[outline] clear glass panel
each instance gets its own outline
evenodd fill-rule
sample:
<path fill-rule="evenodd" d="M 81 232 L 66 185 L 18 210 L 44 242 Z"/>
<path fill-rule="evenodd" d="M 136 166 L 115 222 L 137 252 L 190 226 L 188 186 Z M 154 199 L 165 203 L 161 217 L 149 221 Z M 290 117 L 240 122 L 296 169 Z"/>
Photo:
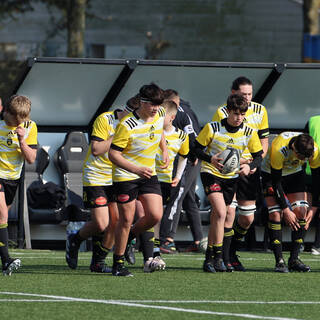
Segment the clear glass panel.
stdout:
<path fill-rule="evenodd" d="M 18 94 L 26 95 L 32 100 L 32 107 L 31 118 L 39 125 L 47 126 L 54 125 L 66 126 L 69 125 L 88 125 L 89 122 L 123 68 L 123 65 L 97 64 L 61 63 L 44 63 L 35 63 L 18 91 Z"/>
<path fill-rule="evenodd" d="M 246 76 L 254 83 L 254 89 L 260 87 L 271 71 L 272 67 L 270 63 L 270 69 L 266 68 L 241 68 L 219 67 L 207 67 L 151 66 L 139 65 L 129 79 L 126 85 L 119 95 L 114 104 L 114 108 L 123 106 L 130 97 L 136 94 L 142 85 L 154 82 L 164 89 L 172 88 L 178 91 L 181 98 L 190 102 L 193 109 L 196 113 L 202 125 L 210 121 L 218 106 L 225 103 L 230 91 L 233 80 L 240 76 Z"/>

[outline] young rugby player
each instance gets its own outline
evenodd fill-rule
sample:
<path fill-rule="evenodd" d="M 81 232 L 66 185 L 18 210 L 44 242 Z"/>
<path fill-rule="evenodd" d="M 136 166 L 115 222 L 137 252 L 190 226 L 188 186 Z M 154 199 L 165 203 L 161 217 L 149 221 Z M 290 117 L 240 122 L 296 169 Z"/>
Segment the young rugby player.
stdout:
<path fill-rule="evenodd" d="M 287 273 L 289 268 L 290 271 L 295 271 L 306 272 L 310 271 L 310 267 L 304 264 L 298 257 L 299 251 L 312 216 L 316 211 L 315 202 L 317 202 L 319 194 L 319 174 L 320 160 L 318 147 L 311 136 L 295 132 L 283 132 L 274 139 L 264 160 L 261 167 L 263 184 L 265 199 L 269 213 L 269 221 L 268 225 L 270 241 L 276 262 L 275 269 L 276 272 Z M 282 236 L 281 223 L 282 213 L 284 219 L 292 230 L 292 245 L 287 268 L 282 255 Z M 312 170 L 313 197 L 314 201 L 312 209 L 308 211 L 308 205 L 306 193 L 305 177 L 305 173 L 302 167 L 308 161 Z"/>
<path fill-rule="evenodd" d="M 178 185 L 187 163 L 187 156 L 189 152 L 189 136 L 183 131 L 177 128 L 172 124 L 176 116 L 178 109 L 178 107 L 175 102 L 167 100 L 162 105 L 166 111 L 166 115 L 164 121 L 164 133 L 168 150 L 170 162 L 168 168 L 161 168 L 162 164 L 162 160 L 161 153 L 158 153 L 156 159 L 156 170 L 158 179 L 160 182 L 164 207 L 166 206 L 174 190 Z M 155 228 L 155 237 L 156 235 L 154 254 L 155 258 L 162 262 L 165 267 L 165 263 L 161 258 L 160 253 L 159 224 L 157 224 Z M 176 172 L 173 178 L 174 160 L 178 154 L 178 163 Z"/>
<path fill-rule="evenodd" d="M 168 156 L 163 133 L 163 126 L 165 111 L 160 105 L 163 103 L 163 92 L 156 84 L 144 85 L 140 90 L 140 106 L 138 110 L 131 113 L 122 119 L 118 125 L 113 139 L 109 153 L 110 160 L 114 163 L 113 176 L 114 185 L 119 211 L 119 222 L 116 228 L 114 258 L 112 274 L 115 276 L 133 276 L 130 272 L 124 265 L 124 255 L 127 245 L 130 241 L 141 233 L 153 227 L 162 217 L 162 201 L 160 185 L 157 178 L 155 170 L 155 158 L 158 148 L 161 142 L 163 152 L 164 164 L 165 168 L 168 164 Z M 144 209 L 145 215 L 137 220 L 132 227 L 135 211 L 137 197 L 140 200 Z"/>
<path fill-rule="evenodd" d="M 24 161 L 25 159 L 28 163 L 32 163 L 36 160 L 37 146 L 37 128 L 36 123 L 29 119 L 31 108 L 31 102 L 27 97 L 16 95 L 11 97 L 3 112 L 3 120 L 0 121 L 0 133 L 1 137 L 0 148 L 0 253 L 2 264 L 2 271 L 4 275 L 11 275 L 12 272 L 20 267 L 21 263 L 20 259 L 11 259 L 8 252 L 8 211 L 13 201 L 19 182 Z"/>
<path fill-rule="evenodd" d="M 108 153 L 115 129 L 117 124 L 121 118 L 134 110 L 139 104 L 139 97 L 134 97 L 129 99 L 124 110 L 117 110 L 105 112 L 98 116 L 93 125 L 93 130 L 91 136 L 91 140 L 88 152 L 84 161 L 83 172 L 83 197 L 85 207 L 91 210 L 91 221 L 88 221 L 76 234 L 72 234 L 68 237 L 66 245 L 66 260 L 69 267 L 73 269 L 77 269 L 78 253 L 81 242 L 92 236 L 93 248 L 93 252 L 90 267 L 91 272 L 110 273 L 111 269 L 105 266 L 105 258 L 114 245 L 114 232 L 116 224 L 118 221 L 118 210 L 113 193 L 112 182 L 112 164 L 108 157 Z"/>
<path fill-rule="evenodd" d="M 241 176 L 238 183 L 238 188 L 236 194 L 236 198 L 229 207 L 225 226 L 224 249 L 224 262 L 231 270 L 233 268 L 237 271 L 245 271 L 244 267 L 239 260 L 236 251 L 241 245 L 243 237 L 246 235 L 254 219 L 254 213 L 256 209 L 256 200 L 258 192 L 260 188 L 260 171 L 256 170 L 253 174 L 245 177 Z M 268 148 L 268 142 L 269 130 L 267 110 L 263 105 L 252 101 L 253 89 L 252 82 L 247 78 L 242 76 L 235 79 L 232 84 L 231 91 L 232 94 L 236 93 L 242 95 L 248 103 L 248 108 L 244 123 L 257 131 L 263 150 L 262 158 L 266 155 Z M 228 116 L 227 106 L 225 105 L 219 107 L 213 117 L 212 121 L 219 121 Z M 249 164 L 252 159 L 250 152 L 246 151 L 243 156 Z M 235 220 L 235 210 L 238 205 L 238 216 Z"/>
<path fill-rule="evenodd" d="M 203 160 L 201 167 L 201 177 L 205 192 L 210 202 L 212 208 L 207 250 L 205 260 L 203 266 L 203 271 L 213 273 L 217 271 L 228 271 L 222 259 L 222 250 L 224 234 L 224 226 L 228 208 L 232 202 L 237 187 L 238 175 L 248 176 L 252 170 L 258 167 L 261 163 L 263 150 L 257 132 L 243 123 L 248 107 L 247 100 L 241 95 L 233 94 L 228 97 L 226 109 L 228 116 L 220 121 L 207 123 L 196 138 L 195 151 L 199 159 Z M 240 156 L 247 148 L 251 154 L 253 159 L 251 163 L 244 163 L 240 165 L 240 172 L 237 169 L 232 172 L 225 174 L 221 172 L 223 165 L 218 161 L 223 160 L 218 156 L 228 147 L 232 147 L 238 150 Z"/>

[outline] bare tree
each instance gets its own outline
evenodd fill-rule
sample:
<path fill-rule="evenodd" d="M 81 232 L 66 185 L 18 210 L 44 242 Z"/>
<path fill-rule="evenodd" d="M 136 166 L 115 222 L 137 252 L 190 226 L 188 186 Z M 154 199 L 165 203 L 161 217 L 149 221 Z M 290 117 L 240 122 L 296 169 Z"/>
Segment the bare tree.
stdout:
<path fill-rule="evenodd" d="M 304 28 L 304 33 L 311 34 L 309 35 L 314 35 L 319 34 L 319 16 L 320 0 L 304 0 L 303 5 Z"/>

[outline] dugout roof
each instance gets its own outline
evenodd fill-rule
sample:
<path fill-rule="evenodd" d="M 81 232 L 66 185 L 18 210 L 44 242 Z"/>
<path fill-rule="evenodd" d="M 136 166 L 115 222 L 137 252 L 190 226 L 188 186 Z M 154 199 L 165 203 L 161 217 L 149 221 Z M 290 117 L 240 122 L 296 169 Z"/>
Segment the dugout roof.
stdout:
<path fill-rule="evenodd" d="M 320 114 L 320 97 L 318 90 L 320 79 L 320 64 L 294 64 L 206 62 L 130 60 L 80 59 L 62 58 L 28 58 L 12 93 L 27 95 L 32 101 L 32 118 L 38 125 L 40 132 L 65 132 L 73 130 L 89 131 L 96 116 L 105 111 L 123 106 L 130 97 L 136 94 L 141 86 L 150 82 L 154 82 L 164 89 L 171 88 L 177 90 L 182 98 L 190 102 L 202 125 L 210 120 L 217 107 L 226 101 L 233 80 L 239 76 L 245 76 L 252 80 L 254 87 L 254 101 L 264 104 L 268 111 L 270 128 L 275 131 L 284 130 L 301 130 L 310 116 Z"/>

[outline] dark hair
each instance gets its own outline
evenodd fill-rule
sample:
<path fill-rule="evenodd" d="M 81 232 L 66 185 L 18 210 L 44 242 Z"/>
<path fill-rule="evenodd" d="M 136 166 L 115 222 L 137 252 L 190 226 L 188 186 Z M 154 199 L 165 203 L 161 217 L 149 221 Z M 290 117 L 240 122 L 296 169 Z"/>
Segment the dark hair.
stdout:
<path fill-rule="evenodd" d="M 235 90 L 235 91 L 239 90 L 241 85 L 251 85 L 252 87 L 252 82 L 247 78 L 243 76 L 241 76 L 237 78 L 233 81 L 232 85 L 231 90 Z"/>
<path fill-rule="evenodd" d="M 247 101 L 242 95 L 236 94 L 232 94 L 228 97 L 227 102 L 227 107 L 228 111 L 234 110 L 235 111 L 246 112 L 248 109 L 248 105 Z"/>
<path fill-rule="evenodd" d="M 166 89 L 163 94 L 164 96 L 164 100 L 170 100 L 174 99 L 174 98 L 179 96 L 178 92 L 176 90 L 172 89 Z"/>
<path fill-rule="evenodd" d="M 313 155 L 314 151 L 314 141 L 312 137 L 308 134 L 303 133 L 295 138 L 294 142 L 294 146 L 298 154 L 299 154 L 306 157 L 306 158 L 310 158 Z"/>
<path fill-rule="evenodd" d="M 130 98 L 126 103 L 125 110 L 128 110 L 126 111 L 131 112 L 139 108 L 140 106 L 140 96 L 141 95 L 137 94 L 135 96 Z"/>
<path fill-rule="evenodd" d="M 150 83 L 152 84 L 142 86 L 139 91 L 140 99 L 141 102 L 148 102 L 154 105 L 161 105 L 164 99 L 163 98 L 163 91 L 160 87 L 153 83 Z"/>

